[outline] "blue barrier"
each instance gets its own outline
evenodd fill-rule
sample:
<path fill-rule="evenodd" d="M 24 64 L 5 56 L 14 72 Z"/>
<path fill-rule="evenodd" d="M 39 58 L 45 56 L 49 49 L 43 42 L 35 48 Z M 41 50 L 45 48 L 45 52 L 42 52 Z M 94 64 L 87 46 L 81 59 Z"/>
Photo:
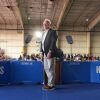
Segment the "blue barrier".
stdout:
<path fill-rule="evenodd" d="M 36 83 L 42 83 L 43 81 L 43 73 L 42 62 L 36 61 L 0 61 L 0 84 L 4 84 L 13 83 L 13 84 L 22 82 L 27 83 L 27 82 Z M 61 82 L 63 83 L 74 82 L 78 81 L 79 82 L 93 82 L 100 83 L 100 63 L 99 61 L 97 62 L 63 62 L 61 68 Z"/>
<path fill-rule="evenodd" d="M 10 82 L 13 83 L 21 83 L 19 82 L 28 83 L 42 83 L 43 81 L 43 73 L 42 62 L 36 61 L 12 61 L 10 62 L 11 64 L 11 69 Z"/>
<path fill-rule="evenodd" d="M 91 82 L 93 82 L 100 83 L 100 62 L 91 62 L 91 74 L 90 72 L 91 76 Z"/>
<path fill-rule="evenodd" d="M 0 84 L 6 84 L 10 83 L 10 79 L 9 81 L 10 77 L 10 62 L 8 61 L 0 61 Z"/>
<path fill-rule="evenodd" d="M 7 84 L 9 83 L 14 84 L 23 82 L 24 83 L 28 83 L 26 82 L 31 83 L 42 83 L 43 81 L 43 73 L 42 62 L 36 61 L 0 61 L 0 84 Z"/>
<path fill-rule="evenodd" d="M 65 84 L 65 83 L 72 82 L 93 82 L 100 83 L 100 69 L 99 65 L 100 67 L 100 62 L 64 62 L 62 63 L 61 72 L 61 82 Z"/>

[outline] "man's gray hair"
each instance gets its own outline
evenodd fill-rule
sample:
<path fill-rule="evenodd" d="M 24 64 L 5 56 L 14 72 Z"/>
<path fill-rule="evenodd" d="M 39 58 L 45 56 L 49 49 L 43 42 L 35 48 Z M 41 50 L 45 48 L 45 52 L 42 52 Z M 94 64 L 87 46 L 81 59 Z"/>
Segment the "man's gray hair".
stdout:
<path fill-rule="evenodd" d="M 47 19 L 45 19 L 43 20 L 51 24 L 51 20 Z"/>

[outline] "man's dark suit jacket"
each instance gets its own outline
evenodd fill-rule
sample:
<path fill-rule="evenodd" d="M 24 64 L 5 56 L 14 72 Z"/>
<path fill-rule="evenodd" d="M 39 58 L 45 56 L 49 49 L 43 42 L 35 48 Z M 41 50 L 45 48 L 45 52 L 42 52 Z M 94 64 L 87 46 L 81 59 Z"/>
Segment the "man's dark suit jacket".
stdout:
<path fill-rule="evenodd" d="M 48 53 L 50 49 L 51 51 L 51 57 L 56 57 L 56 53 L 57 47 L 56 48 L 57 35 L 55 30 L 51 29 L 49 29 L 45 39 L 44 42 L 44 50 L 43 52 L 42 45 L 42 41 L 41 44 L 41 49 L 40 47 L 41 50 L 40 51 L 47 56 Z"/>

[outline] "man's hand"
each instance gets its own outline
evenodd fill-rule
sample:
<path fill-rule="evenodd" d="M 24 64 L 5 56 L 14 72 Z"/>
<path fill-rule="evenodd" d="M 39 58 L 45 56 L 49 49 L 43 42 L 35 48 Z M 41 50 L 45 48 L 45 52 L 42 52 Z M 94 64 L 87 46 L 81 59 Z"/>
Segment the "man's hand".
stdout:
<path fill-rule="evenodd" d="M 51 52 L 48 52 L 47 57 L 47 59 L 50 59 L 51 57 Z"/>

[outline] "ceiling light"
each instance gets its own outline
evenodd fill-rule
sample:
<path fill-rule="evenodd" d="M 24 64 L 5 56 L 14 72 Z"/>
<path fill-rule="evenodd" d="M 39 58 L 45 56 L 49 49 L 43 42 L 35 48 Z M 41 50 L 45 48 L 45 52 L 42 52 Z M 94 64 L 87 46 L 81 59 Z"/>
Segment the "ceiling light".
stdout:
<path fill-rule="evenodd" d="M 89 20 L 87 17 L 86 21 L 88 22 Z"/>
<path fill-rule="evenodd" d="M 32 18 L 28 17 L 28 21 L 29 20 Z"/>

